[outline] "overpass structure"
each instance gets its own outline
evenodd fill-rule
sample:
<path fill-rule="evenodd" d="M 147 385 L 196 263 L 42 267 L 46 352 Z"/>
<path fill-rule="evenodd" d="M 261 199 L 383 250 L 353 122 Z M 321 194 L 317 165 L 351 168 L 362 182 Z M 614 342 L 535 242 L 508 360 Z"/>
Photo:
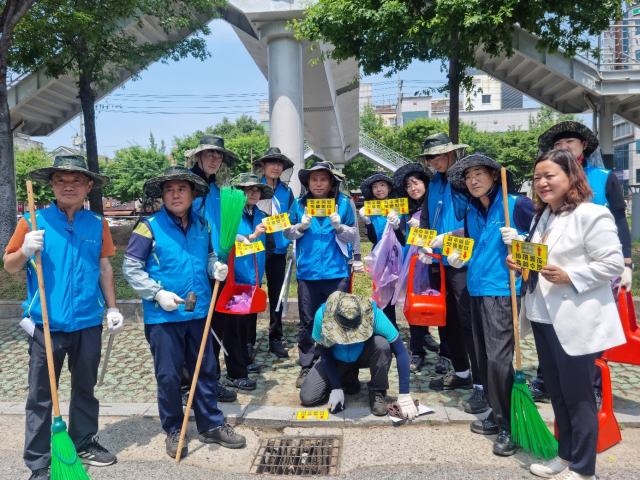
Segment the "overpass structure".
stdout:
<path fill-rule="evenodd" d="M 303 0 L 230 0 L 225 8 L 219 12 L 224 20 L 229 23 L 269 83 L 270 139 L 272 146 L 277 146 L 294 161 L 298 168 L 303 167 L 305 157 L 312 155 L 332 161 L 339 169 L 358 155 L 363 155 L 383 167 L 393 171 L 408 160 L 359 132 L 359 106 L 358 63 L 353 59 L 339 63 L 319 57 L 319 50 L 311 51 L 309 41 L 296 39 L 292 31 L 287 29 L 287 22 L 303 16 Z M 561 53 L 538 52 L 535 47 L 537 38 L 516 27 L 513 34 L 515 54 L 511 56 L 488 57 L 480 44 L 476 50 L 476 59 L 479 69 L 543 104 L 563 113 L 581 113 L 592 110 L 599 120 L 599 135 L 606 164 L 611 165 L 613 153 L 613 114 L 640 126 L 640 61 L 634 45 L 635 20 L 613 26 L 603 37 L 596 40 L 604 53 L 599 60 L 580 55 L 569 59 Z M 9 100 L 13 128 L 29 135 L 49 135 L 73 119 L 81 111 L 76 87 L 71 76 L 49 79 L 40 71 L 19 78 L 10 85 Z M 123 28 L 139 37 L 139 42 L 158 42 L 174 36 L 190 34 L 184 31 L 171 32 L 167 37 L 156 19 L 144 17 L 141 24 L 132 23 Z M 99 92 L 98 101 L 120 85 L 115 83 L 110 90 Z M 120 84 L 131 77 L 131 72 L 121 71 Z M 330 49 L 331 45 L 320 45 L 324 49 Z M 291 180 L 298 182 L 295 173 Z"/>

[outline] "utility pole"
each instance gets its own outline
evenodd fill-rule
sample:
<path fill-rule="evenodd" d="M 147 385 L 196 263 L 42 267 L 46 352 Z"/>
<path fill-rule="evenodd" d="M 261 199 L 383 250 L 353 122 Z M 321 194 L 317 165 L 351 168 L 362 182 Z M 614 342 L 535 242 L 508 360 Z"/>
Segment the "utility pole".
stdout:
<path fill-rule="evenodd" d="M 84 144 L 83 125 L 83 121 L 82 114 L 80 114 L 79 119 L 79 126 L 80 146 L 80 150 L 82 155 L 84 155 Z"/>
<path fill-rule="evenodd" d="M 402 86 L 403 82 L 400 78 L 400 74 L 398 71 L 398 97 L 396 109 L 396 130 L 401 129 L 403 125 L 402 118 Z"/>

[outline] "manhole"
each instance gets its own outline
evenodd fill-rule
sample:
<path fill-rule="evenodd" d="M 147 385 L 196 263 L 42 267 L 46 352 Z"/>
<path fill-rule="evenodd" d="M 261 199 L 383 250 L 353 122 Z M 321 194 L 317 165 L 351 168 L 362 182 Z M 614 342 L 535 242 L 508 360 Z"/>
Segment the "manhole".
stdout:
<path fill-rule="evenodd" d="M 250 473 L 257 474 L 281 476 L 301 476 L 334 475 L 338 474 L 342 437 L 338 436 L 324 437 L 304 437 L 288 436 L 270 438 L 262 440 L 251 467 Z"/>

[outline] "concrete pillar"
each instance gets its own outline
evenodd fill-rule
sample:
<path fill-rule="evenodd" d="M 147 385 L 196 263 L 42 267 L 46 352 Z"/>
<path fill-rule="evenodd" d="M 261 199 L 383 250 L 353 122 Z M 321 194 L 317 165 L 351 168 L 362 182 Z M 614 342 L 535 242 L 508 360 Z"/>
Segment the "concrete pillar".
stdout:
<path fill-rule="evenodd" d="M 611 170 L 613 169 L 613 117 L 616 105 L 610 102 L 605 102 L 600 105 L 598 113 L 599 121 L 599 127 L 598 136 L 605 168 Z"/>
<path fill-rule="evenodd" d="M 304 167 L 303 151 L 304 147 L 303 86 L 303 66 L 302 47 L 299 41 L 294 38 L 294 32 L 286 29 L 287 21 L 277 21 L 264 25 L 260 30 L 260 41 L 266 43 L 268 56 L 268 75 L 270 118 L 270 145 L 278 148 L 295 163 L 290 185 L 296 197 L 300 192 L 300 184 L 298 178 L 298 171 Z"/>
<path fill-rule="evenodd" d="M 640 186 L 630 186 L 632 200 L 631 201 L 631 211 L 632 215 L 631 228 L 631 234 L 632 240 L 640 239 Z"/>

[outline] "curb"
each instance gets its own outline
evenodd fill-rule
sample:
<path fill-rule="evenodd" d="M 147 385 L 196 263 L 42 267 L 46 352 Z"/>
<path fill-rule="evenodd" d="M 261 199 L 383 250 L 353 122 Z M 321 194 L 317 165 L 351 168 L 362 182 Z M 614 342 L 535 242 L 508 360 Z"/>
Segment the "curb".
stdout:
<path fill-rule="evenodd" d="M 306 409 L 298 407 L 285 407 L 226 404 L 217 405 L 223 413 L 227 424 L 278 429 L 288 427 L 327 427 L 332 428 L 390 426 L 394 423 L 389 418 L 373 416 L 367 407 L 351 407 L 335 415 L 330 414 L 328 420 L 297 420 L 297 413 Z M 476 415 L 465 413 L 462 407 L 439 407 L 433 407 L 434 413 L 419 417 L 413 423 L 419 425 L 447 425 L 470 424 L 473 420 L 487 418 L 488 412 Z M 158 407 L 156 403 L 100 403 L 100 416 L 129 417 L 138 417 L 159 419 Z M 614 409 L 617 422 L 625 427 L 640 428 L 640 409 Z M 25 402 L 0 402 L 0 415 L 25 415 Z M 553 425 L 554 420 L 553 409 L 544 406 L 538 409 L 546 424 Z M 61 415 L 68 415 L 70 403 L 60 403 Z M 192 409 L 190 417 L 194 415 Z M 325 410 L 322 408 L 314 410 Z"/>

